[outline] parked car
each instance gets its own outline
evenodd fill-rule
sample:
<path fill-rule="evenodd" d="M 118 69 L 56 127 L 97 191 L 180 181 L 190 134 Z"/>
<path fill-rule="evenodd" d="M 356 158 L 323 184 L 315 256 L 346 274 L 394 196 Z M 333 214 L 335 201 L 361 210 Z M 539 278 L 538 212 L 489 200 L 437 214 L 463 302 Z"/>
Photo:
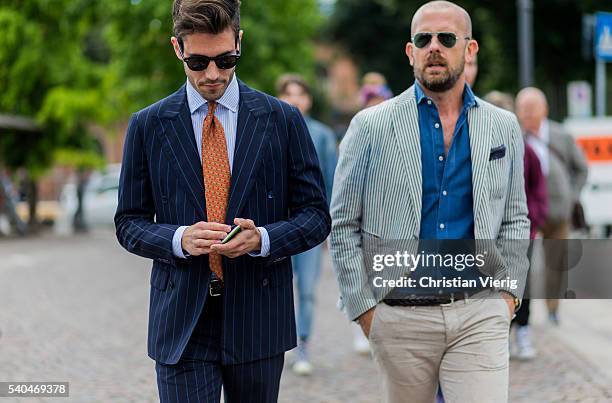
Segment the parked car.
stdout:
<path fill-rule="evenodd" d="M 120 164 L 112 164 L 107 166 L 104 172 L 94 172 L 90 175 L 83 198 L 83 213 L 85 224 L 90 227 L 106 227 L 114 225 L 114 215 L 117 207 L 120 169 Z M 78 206 L 77 197 L 77 184 L 74 180 L 65 185 L 62 190 L 60 197 L 60 204 L 63 214 L 58 220 L 57 224 L 60 228 L 60 232 L 66 229 L 66 226 L 71 226 L 73 218 Z"/>

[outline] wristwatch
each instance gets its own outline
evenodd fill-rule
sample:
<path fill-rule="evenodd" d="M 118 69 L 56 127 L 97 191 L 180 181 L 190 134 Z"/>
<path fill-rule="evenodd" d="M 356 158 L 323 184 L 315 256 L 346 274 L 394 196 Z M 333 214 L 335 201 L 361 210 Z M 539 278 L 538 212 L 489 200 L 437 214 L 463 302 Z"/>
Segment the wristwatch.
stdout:
<path fill-rule="evenodd" d="M 510 293 L 504 290 L 501 290 L 501 292 L 503 292 L 509 295 L 513 298 L 514 306 L 515 304 L 514 312 L 516 313 L 519 309 L 521 304 L 521 300 L 517 297 Z"/>
<path fill-rule="evenodd" d="M 517 297 L 513 296 L 513 300 L 514 302 L 515 308 L 514 312 L 516 313 L 519 309 L 521 304 L 521 300 Z"/>

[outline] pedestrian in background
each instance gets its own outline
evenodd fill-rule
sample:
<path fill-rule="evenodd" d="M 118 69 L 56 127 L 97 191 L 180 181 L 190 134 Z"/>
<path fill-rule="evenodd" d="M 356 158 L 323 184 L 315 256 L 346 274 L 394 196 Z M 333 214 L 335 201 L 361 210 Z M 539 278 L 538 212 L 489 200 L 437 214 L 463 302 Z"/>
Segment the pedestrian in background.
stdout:
<path fill-rule="evenodd" d="M 530 308 L 529 290 L 533 255 L 534 240 L 545 221 L 548 213 L 548 197 L 546 183 L 537 154 L 524 137 L 525 143 L 524 170 L 526 199 L 528 208 L 528 217 L 530 221 L 530 245 L 528 251 L 528 256 L 530 264 L 530 271 L 526 281 L 524 297 L 515 317 L 512 322 L 515 328 L 514 337 L 511 341 L 510 353 L 512 357 L 523 360 L 529 360 L 536 357 L 537 351 L 533 345 L 531 337 L 531 331 L 529 326 Z M 514 101 L 512 95 L 497 91 L 493 91 L 484 96 L 485 100 L 504 109 L 514 112 Z"/>
<path fill-rule="evenodd" d="M 574 207 L 579 200 L 581 191 L 586 182 L 588 171 L 587 163 L 583 152 L 577 145 L 574 138 L 559 124 L 548 119 L 548 103 L 545 95 L 539 88 L 530 87 L 522 89 L 517 95 L 516 104 L 516 113 L 528 143 L 532 147 L 539 159 L 542 171 L 546 178 L 548 199 L 548 214 L 542 227 L 546 272 L 546 299 L 549 321 L 554 324 L 559 324 L 559 298 L 563 297 L 567 288 L 568 252 L 566 241 L 569 235 L 572 212 Z"/>
<path fill-rule="evenodd" d="M 291 367 L 297 375 L 310 375 L 313 369 L 310 357 L 309 341 L 311 336 L 317 285 L 322 264 L 323 243 L 309 250 L 292 257 L 293 272 L 296 279 L 298 296 L 297 330 L 298 336 L 298 344 L 295 360 Z M 298 108 L 304 117 L 309 132 L 317 153 L 324 181 L 327 198 L 331 198 L 334 171 L 336 167 L 337 157 L 336 137 L 330 128 L 309 115 L 313 101 L 312 93 L 309 85 L 302 76 L 294 74 L 286 74 L 278 78 L 276 85 L 277 96 L 282 100 Z"/>
<path fill-rule="evenodd" d="M 381 73 L 375 72 L 370 72 L 365 74 L 362 80 L 362 86 L 359 91 L 361 108 L 365 108 L 374 106 L 391 98 L 393 95 L 387 84 L 387 80 Z"/>

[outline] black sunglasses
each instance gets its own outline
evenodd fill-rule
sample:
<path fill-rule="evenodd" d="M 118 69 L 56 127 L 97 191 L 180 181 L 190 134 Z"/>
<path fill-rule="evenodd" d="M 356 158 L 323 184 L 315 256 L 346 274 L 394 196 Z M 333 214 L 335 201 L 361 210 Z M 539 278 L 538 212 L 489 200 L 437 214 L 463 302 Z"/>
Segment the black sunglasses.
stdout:
<path fill-rule="evenodd" d="M 239 49 L 234 53 L 225 54 L 213 57 L 210 57 L 202 55 L 195 55 L 185 58 L 183 54 L 183 45 L 182 40 L 179 39 L 179 48 L 182 59 L 187 65 L 190 70 L 195 71 L 201 71 L 206 70 L 211 60 L 214 61 L 216 66 L 220 69 L 230 69 L 235 67 L 241 55 Z"/>
<path fill-rule="evenodd" d="M 438 41 L 446 48 L 450 48 L 454 47 L 456 43 L 458 38 L 454 33 L 450 32 L 440 32 L 436 33 L 428 32 L 422 32 L 414 35 L 412 41 L 417 48 L 423 48 L 427 46 L 431 41 L 433 36 L 437 36 Z M 467 40 L 472 39 L 469 37 L 463 37 Z"/>

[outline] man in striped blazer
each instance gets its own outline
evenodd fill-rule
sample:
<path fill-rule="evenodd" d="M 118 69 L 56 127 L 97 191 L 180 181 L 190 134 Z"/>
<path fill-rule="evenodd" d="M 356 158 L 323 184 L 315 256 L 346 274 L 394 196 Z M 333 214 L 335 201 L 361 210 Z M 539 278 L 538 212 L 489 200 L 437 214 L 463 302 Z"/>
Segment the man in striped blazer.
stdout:
<path fill-rule="evenodd" d="M 174 94 L 134 114 L 128 126 L 120 183 L 119 203 L 115 218 L 118 241 L 130 252 L 152 260 L 148 342 L 148 355 L 155 360 L 159 395 L 162 402 L 219 402 L 222 385 L 226 402 L 276 402 L 285 351 L 296 347 L 296 337 L 290 256 L 308 250 L 326 239 L 331 225 L 322 176 L 314 147 L 301 114 L 296 108 L 250 88 L 237 79 L 234 69 L 240 56 L 239 0 L 175 0 L 173 8 L 174 34 L 172 43 L 177 56 L 184 65 L 188 81 Z M 242 230 L 224 244 L 233 223 Z"/>
<path fill-rule="evenodd" d="M 528 243 L 529 233 L 523 174 L 523 143 L 520 129 L 515 116 L 475 97 L 465 80 L 464 65 L 475 57 L 479 45 L 472 39 L 471 19 L 465 10 L 448 1 L 433 1 L 422 6 L 412 18 L 411 37 L 405 48 L 416 77 L 415 84 L 399 96 L 355 115 L 341 146 L 331 205 L 332 227 L 330 250 L 341 293 L 341 302 L 351 320 L 358 321 L 369 340 L 383 379 L 383 395 L 386 402 L 433 402 L 439 383 L 447 402 L 505 402 L 508 394 L 508 335 L 510 321 L 518 304 L 528 267 L 526 255 Z M 429 265 L 429 260 L 408 260 L 436 257 L 449 247 L 454 253 L 444 254 L 445 261 Z M 483 265 L 467 266 L 466 251 Z"/>

